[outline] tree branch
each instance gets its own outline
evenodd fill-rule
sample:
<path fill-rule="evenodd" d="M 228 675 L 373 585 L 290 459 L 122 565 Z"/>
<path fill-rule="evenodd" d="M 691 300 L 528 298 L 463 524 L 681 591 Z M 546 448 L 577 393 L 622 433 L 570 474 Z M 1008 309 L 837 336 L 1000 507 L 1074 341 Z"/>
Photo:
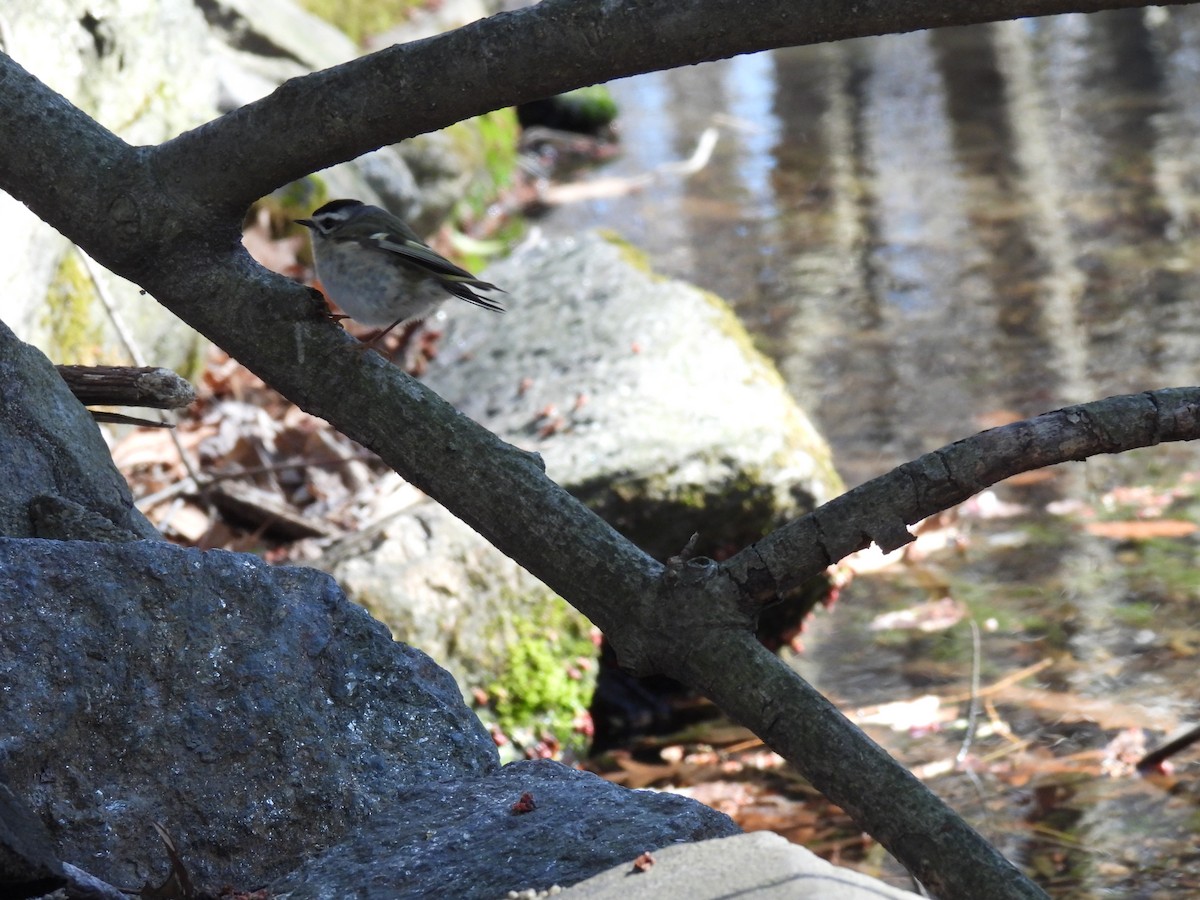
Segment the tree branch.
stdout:
<path fill-rule="evenodd" d="M 173 371 L 157 367 L 59 365 L 56 370 L 74 395 L 85 405 L 109 405 L 143 407 L 162 409 L 181 409 L 196 401 L 195 390 L 188 381 Z"/>
<path fill-rule="evenodd" d="M 891 852 L 937 898 L 1029 898 L 1046 896 L 919 781 L 841 714 L 823 696 L 754 639 L 742 632 L 714 632 L 693 648 L 684 667 L 673 674 L 689 683 L 706 685 L 706 693 L 729 715 L 744 724 L 752 722 L 755 733 L 800 771 L 814 786 L 858 822 L 872 822 L 870 834 Z M 714 680 L 712 673 L 731 673 Z"/>
<path fill-rule="evenodd" d="M 93 256 L 111 268 L 120 257 L 115 238 L 124 234 L 126 250 L 171 237 L 166 222 L 136 188 L 152 185 L 159 193 L 171 193 L 174 207 L 188 209 L 197 232 L 231 228 L 251 202 L 289 181 L 376 148 L 498 108 L 611 79 L 767 49 L 930 28 L 1027 17 L 1143 6 L 1138 0 L 974 0 L 971 4 L 941 0 L 872 0 L 848 5 L 840 0 L 809 0 L 801 5 L 777 0 L 545 0 L 533 6 L 492 16 L 446 34 L 391 48 L 284 84 L 274 93 L 155 148 L 129 148 L 94 122 L 77 122 L 62 97 L 48 110 L 28 113 L 28 84 L 13 76 L 11 59 L 0 67 L 0 89 L 14 96 L 0 96 L 0 124 L 21 126 L 49 116 L 95 151 L 84 168 L 68 151 L 74 141 L 28 148 L 27 159 L 4 161 L 0 185 L 48 221 L 103 217 L 119 228 L 102 248 L 93 235 Z M 44 181 L 48 170 L 67 179 L 60 189 L 40 193 L 29 188 Z M 24 123 L 11 119 L 18 108 L 35 118 Z M 1195 0 L 1167 0 L 1161 5 L 1181 5 Z"/>
<path fill-rule="evenodd" d="M 887 553 L 915 539 L 905 527 L 956 505 L 988 487 L 1016 474 L 1101 454 L 1112 454 L 1173 441 L 1196 440 L 1200 435 L 1200 387 L 1186 387 L 1123 395 L 1049 412 L 1035 418 L 991 429 L 924 455 L 854 489 L 781 528 L 725 561 L 724 570 L 741 587 L 747 602 L 756 608 L 786 598 L 830 565 L 874 542 Z"/>
<path fill-rule="evenodd" d="M 1145 5 L 1131 0 L 974 0 L 968 3 L 939 0 L 873 0 L 851 4 L 838 0 L 654 0 L 545 0 L 533 6 L 492 16 L 443 35 L 389 48 L 328 70 L 288 82 L 272 95 L 162 146 L 160 158 L 164 168 L 194 185 L 190 194 L 213 184 L 219 168 L 222 195 L 233 202 L 229 212 L 238 212 L 280 184 L 407 137 L 443 128 L 473 115 L 616 78 L 768 49 L 937 27 Z"/>

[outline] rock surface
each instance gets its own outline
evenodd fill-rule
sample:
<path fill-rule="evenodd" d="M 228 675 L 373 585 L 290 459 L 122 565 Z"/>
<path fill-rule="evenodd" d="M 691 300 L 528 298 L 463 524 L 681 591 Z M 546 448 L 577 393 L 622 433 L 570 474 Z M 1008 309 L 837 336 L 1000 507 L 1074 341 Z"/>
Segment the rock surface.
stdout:
<path fill-rule="evenodd" d="M 833 865 L 805 849 L 767 831 L 671 847 L 652 854 L 653 862 L 636 869 L 631 861 L 569 888 L 558 895 L 563 900 L 658 900 L 662 898 L 687 898 L 691 900 L 722 900 L 734 897 L 744 900 L 791 900 L 802 897 L 824 900 L 905 900 L 919 895 L 893 888 L 858 872 Z"/>
<path fill-rule="evenodd" d="M 480 712 L 515 742 L 500 749 L 505 758 L 518 758 L 548 731 L 575 751 L 584 752 L 589 738 L 574 724 L 583 722 L 595 682 L 598 634 L 588 620 L 536 579 L 438 504 L 426 499 L 405 506 L 410 490 L 381 495 L 377 526 L 343 540 L 318 561 L 321 567 L 334 574 L 350 596 L 387 624 L 396 638 L 422 648 L 453 674 L 467 698 L 479 691 L 519 693 L 517 682 L 535 680 L 539 687 L 520 700 L 524 712 L 518 717 Z M 535 702 L 531 694 L 556 700 L 551 705 Z M 537 641 L 544 652 L 529 645 Z M 573 699 L 575 708 L 564 708 Z"/>
<path fill-rule="evenodd" d="M 790 396 L 774 366 L 754 346 L 726 303 L 688 284 L 654 275 L 632 247 L 592 232 L 577 239 L 546 242 L 522 249 L 485 272 L 487 279 L 509 291 L 503 322 L 469 309 L 453 315 L 442 352 L 423 380 L 459 409 L 515 445 L 543 455 L 547 473 L 654 556 L 661 559 L 680 551 L 693 532 L 701 532 L 696 552 L 714 556 L 727 541 L 737 547 L 834 496 L 842 489 L 825 442 Z"/>
<path fill-rule="evenodd" d="M 0 322 L 0 439 L 0 531 L 0 535 L 12 537 L 75 537 L 80 535 L 61 533 L 50 535 L 49 515 L 39 522 L 32 515 L 31 503 L 38 497 L 67 498 L 85 514 L 90 512 L 127 533 L 126 538 L 159 538 L 157 531 L 134 507 L 128 485 L 114 465 L 109 451 L 91 418 L 69 390 L 48 359 L 40 351 L 18 340 L 4 323 Z"/>
<path fill-rule="evenodd" d="M 649 849 L 738 833 L 737 826 L 723 814 L 675 795 L 623 789 L 592 775 L 548 761 L 512 763 L 493 775 L 441 784 L 434 783 L 400 792 L 392 809 L 371 819 L 348 840 L 270 885 L 276 900 L 341 900 L 345 898 L 448 897 L 496 900 L 512 889 L 571 884 Z"/>
<path fill-rule="evenodd" d="M 4 53 L 130 144 L 157 144 L 216 116 L 216 83 L 209 53 L 209 34 L 195 3 L 185 0 L 6 0 L 0 10 Z M 139 294 L 137 286 L 96 266 L 87 266 L 59 233 L 35 217 L 23 204 L 0 191 L 0 270 L 0 295 L 5 298 L 5 321 L 24 338 L 69 354 L 73 363 L 129 363 L 120 345 L 110 319 L 97 300 L 96 280 L 112 301 L 127 329 L 156 363 L 180 368 L 195 352 L 198 338 L 168 311 Z"/>
<path fill-rule="evenodd" d="M 57 857 L 56 848 L 44 825 L 4 783 L 0 781 L 0 889 L 6 897 L 21 898 L 38 896 L 54 889 L 65 882 L 62 864 Z"/>
<path fill-rule="evenodd" d="M 161 542 L 96 543 L 1 539 L 0 544 L 0 682 L 9 701 L 0 709 L 0 734 L 9 784 L 44 819 L 65 859 L 117 885 L 141 884 L 162 874 L 163 852 L 150 823 L 162 822 L 190 861 L 193 879 L 251 886 L 278 876 L 366 820 L 408 783 L 490 773 L 498 765 L 492 741 L 462 703 L 455 682 L 423 653 L 391 641 L 383 627 L 343 596 L 331 578 L 313 570 L 271 567 L 251 555 L 181 549 Z"/>

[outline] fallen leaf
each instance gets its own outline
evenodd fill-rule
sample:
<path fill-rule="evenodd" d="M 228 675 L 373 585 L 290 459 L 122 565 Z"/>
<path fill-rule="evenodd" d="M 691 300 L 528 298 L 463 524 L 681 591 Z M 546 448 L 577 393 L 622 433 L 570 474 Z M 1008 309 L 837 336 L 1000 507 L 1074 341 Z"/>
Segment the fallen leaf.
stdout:
<path fill-rule="evenodd" d="M 514 814 L 522 814 L 531 812 L 538 808 L 531 792 L 524 792 L 516 802 L 512 806 L 510 811 Z"/>
<path fill-rule="evenodd" d="M 1145 520 L 1094 522 L 1086 524 L 1084 528 L 1086 532 L 1095 536 L 1119 540 L 1144 540 L 1156 538 L 1184 537 L 1195 533 L 1200 526 L 1191 521 L 1172 519 L 1151 519 Z"/>
<path fill-rule="evenodd" d="M 896 731 L 906 732 L 935 730 L 944 722 L 952 721 L 958 715 L 952 710 L 943 710 L 940 699 L 934 695 L 925 695 L 909 701 L 897 701 L 847 712 L 847 717 L 859 725 L 878 725 L 888 727 Z"/>
<path fill-rule="evenodd" d="M 889 630 L 916 630 L 927 633 L 947 629 L 961 621 L 966 614 L 966 608 L 962 604 L 950 597 L 942 597 L 941 599 L 926 602 L 904 609 L 881 614 L 875 617 L 868 627 L 871 631 Z"/>

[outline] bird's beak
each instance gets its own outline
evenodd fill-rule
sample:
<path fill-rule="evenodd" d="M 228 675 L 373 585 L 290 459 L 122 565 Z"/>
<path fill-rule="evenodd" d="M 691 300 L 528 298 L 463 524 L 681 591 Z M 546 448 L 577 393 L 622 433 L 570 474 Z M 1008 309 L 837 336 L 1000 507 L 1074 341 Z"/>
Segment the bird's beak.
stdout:
<path fill-rule="evenodd" d="M 309 219 L 298 219 L 293 222 L 301 225 L 311 229 L 315 227 L 314 222 Z"/>

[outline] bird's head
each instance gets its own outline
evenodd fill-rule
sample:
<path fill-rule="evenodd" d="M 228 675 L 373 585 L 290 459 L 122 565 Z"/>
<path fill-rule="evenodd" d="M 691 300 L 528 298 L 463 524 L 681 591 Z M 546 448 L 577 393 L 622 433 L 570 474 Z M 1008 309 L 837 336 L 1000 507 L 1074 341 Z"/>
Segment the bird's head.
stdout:
<path fill-rule="evenodd" d="M 364 213 L 368 209 L 361 201 L 350 199 L 339 199 L 328 202 L 316 210 L 310 218 L 298 219 L 294 221 L 310 229 L 321 236 L 326 237 L 336 230 L 346 225 Z"/>

